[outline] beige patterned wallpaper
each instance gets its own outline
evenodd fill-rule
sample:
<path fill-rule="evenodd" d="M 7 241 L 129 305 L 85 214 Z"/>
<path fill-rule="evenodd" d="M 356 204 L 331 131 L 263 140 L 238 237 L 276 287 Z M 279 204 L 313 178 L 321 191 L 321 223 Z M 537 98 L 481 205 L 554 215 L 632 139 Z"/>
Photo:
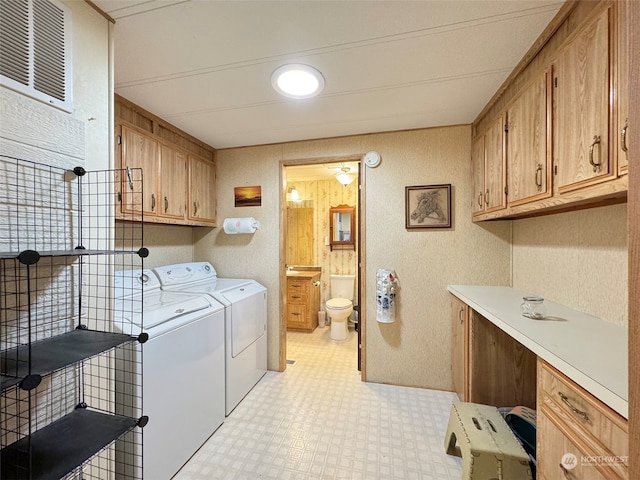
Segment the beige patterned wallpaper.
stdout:
<path fill-rule="evenodd" d="M 513 221 L 513 286 L 544 297 L 620 325 L 627 325 L 628 288 L 627 277 L 627 204 L 622 204 L 521 220 Z"/>
<path fill-rule="evenodd" d="M 509 285 L 511 222 L 494 222 L 484 225 L 471 224 L 470 126 L 448 127 L 346 137 L 262 146 L 221 150 L 217 157 L 217 193 L 219 217 L 255 216 L 263 226 L 253 235 L 226 235 L 219 229 L 194 229 L 194 259 L 212 261 L 221 276 L 253 277 L 268 287 L 268 367 L 273 370 L 278 370 L 279 347 L 280 297 L 283 293 L 279 284 L 279 229 L 281 202 L 280 161 L 361 155 L 370 150 L 378 150 L 383 160 L 379 167 L 365 170 L 365 233 L 366 237 L 365 268 L 367 381 L 443 389 L 451 389 L 450 306 L 447 284 Z M 442 230 L 405 230 L 405 186 L 452 183 L 453 228 Z M 395 324 L 381 324 L 376 321 L 375 276 L 377 268 L 395 268 L 400 281 Z M 235 208 L 233 204 L 233 186 L 262 185 L 262 207 Z"/>
<path fill-rule="evenodd" d="M 355 207 L 357 213 L 357 180 L 345 187 L 334 179 L 318 181 L 295 181 L 295 187 L 299 191 L 302 202 L 287 202 L 287 208 L 295 208 L 299 205 L 306 207 L 312 207 L 314 211 L 314 243 L 313 247 L 314 257 L 314 265 L 322 267 L 321 286 L 321 309 L 327 300 L 331 298 L 330 293 L 330 274 L 357 274 L 357 251 L 353 249 L 343 250 L 336 249 L 332 250 L 326 243 L 329 235 L 329 208 L 344 204 Z"/>

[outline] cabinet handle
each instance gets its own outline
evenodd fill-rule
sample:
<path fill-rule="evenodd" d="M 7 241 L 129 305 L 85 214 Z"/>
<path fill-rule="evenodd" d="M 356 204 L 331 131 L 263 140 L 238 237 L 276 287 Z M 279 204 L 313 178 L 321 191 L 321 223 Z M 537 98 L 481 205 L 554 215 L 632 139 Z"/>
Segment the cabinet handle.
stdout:
<path fill-rule="evenodd" d="M 535 182 L 538 188 L 538 192 L 542 190 L 542 180 L 543 178 L 542 173 L 543 165 L 539 163 L 537 166 L 535 174 Z"/>
<path fill-rule="evenodd" d="M 462 325 L 464 322 L 464 307 L 461 307 L 459 312 L 459 316 L 460 322 Z"/>
<path fill-rule="evenodd" d="M 166 196 L 164 198 L 164 208 L 165 214 L 168 210 L 168 200 Z"/>
<path fill-rule="evenodd" d="M 483 205 L 483 194 L 481 191 L 478 196 L 478 204 L 481 208 Z"/>
<path fill-rule="evenodd" d="M 628 119 L 626 119 L 624 127 L 621 130 L 621 148 L 624 153 L 628 152 L 628 149 L 626 143 L 626 137 L 628 125 Z"/>
<path fill-rule="evenodd" d="M 125 169 L 127 170 L 127 174 L 129 186 L 130 190 L 133 191 L 134 189 L 132 175 L 131 169 L 128 167 Z M 625 150 L 626 152 L 626 149 Z"/>
<path fill-rule="evenodd" d="M 590 419 L 587 413 L 577 408 L 573 405 L 570 402 L 567 396 L 561 392 L 558 392 L 559 397 L 561 398 L 562 402 L 566 404 L 571 411 L 582 418 L 582 419 L 587 422 L 591 420 Z"/>
<path fill-rule="evenodd" d="M 155 196 L 153 193 L 151 196 L 151 210 L 154 211 L 156 205 L 156 201 Z"/>
<path fill-rule="evenodd" d="M 299 312 L 292 312 L 292 315 L 298 316 L 301 315 Z"/>
<path fill-rule="evenodd" d="M 600 136 L 596 135 L 595 135 L 591 144 L 589 148 L 589 161 L 593 168 L 593 172 L 597 172 L 602 164 L 600 162 L 596 163 L 594 160 L 594 151 L 595 145 L 600 144 L 601 138 Z"/>
<path fill-rule="evenodd" d="M 292 296 L 292 298 L 296 299 L 300 299 L 302 297 L 300 296 Z"/>
<path fill-rule="evenodd" d="M 489 203 L 489 190 L 487 189 L 485 193 L 485 203 L 488 207 Z"/>
<path fill-rule="evenodd" d="M 198 207 L 197 202 L 194 201 L 193 206 L 194 204 L 194 209 L 193 214 L 196 215 L 197 213 Z"/>

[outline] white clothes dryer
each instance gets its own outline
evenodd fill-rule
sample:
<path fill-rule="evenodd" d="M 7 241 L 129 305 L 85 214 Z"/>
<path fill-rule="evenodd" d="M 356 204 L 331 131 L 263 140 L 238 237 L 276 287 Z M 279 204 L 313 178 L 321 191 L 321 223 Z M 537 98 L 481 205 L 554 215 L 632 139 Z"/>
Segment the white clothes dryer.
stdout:
<path fill-rule="evenodd" d="M 150 421 L 143 429 L 142 464 L 144 479 L 164 480 L 173 477 L 178 471 L 225 420 L 224 377 L 224 307 L 211 296 L 161 291 L 159 281 L 153 270 L 122 270 L 115 274 L 115 328 L 136 335 L 143 332 L 148 334 L 148 339 L 142 346 L 142 359 L 117 358 L 129 378 L 116 378 L 116 395 L 139 382 L 131 382 L 130 376 L 141 374 L 136 369 L 142 368 L 142 388 L 136 395 Z M 116 453 L 125 456 L 122 469 L 139 470 L 139 451 L 130 451 L 140 446 L 123 445 Z M 125 317 L 119 303 L 130 301 L 133 295 L 138 298 L 133 314 Z M 130 472 L 119 472 L 124 477 Z"/>
<path fill-rule="evenodd" d="M 264 375 L 267 369 L 267 288 L 252 279 L 218 278 L 214 267 L 208 262 L 193 262 L 155 268 L 164 291 L 177 291 L 210 295 L 224 305 L 225 319 L 225 412 L 227 417 Z"/>

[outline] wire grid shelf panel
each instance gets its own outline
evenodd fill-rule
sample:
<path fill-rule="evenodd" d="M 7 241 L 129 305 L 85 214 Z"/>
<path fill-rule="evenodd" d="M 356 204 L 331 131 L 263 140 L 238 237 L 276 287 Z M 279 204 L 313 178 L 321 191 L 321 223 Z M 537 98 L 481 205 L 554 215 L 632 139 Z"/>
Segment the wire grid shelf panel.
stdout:
<path fill-rule="evenodd" d="M 115 212 L 123 207 L 119 183 L 124 176 L 122 171 L 85 172 L 82 168 L 67 170 L 0 155 L 0 177 L 6 179 L 0 186 L 0 304 L 0 445 L 3 467 L 2 478 L 50 478 L 34 475 L 29 461 L 32 435 L 45 432 L 80 409 L 102 414 L 106 418 L 127 417 L 140 418 L 142 411 L 141 391 L 142 347 L 135 339 L 141 331 L 141 325 L 130 324 L 126 330 L 113 319 L 142 309 L 141 288 L 116 304 L 114 300 L 114 271 L 142 268 L 144 254 L 141 215 L 115 230 Z M 64 478 L 104 478 L 110 476 L 126 479 L 142 479 L 142 431 L 137 428 L 118 436 L 117 442 L 101 446 L 88 458 L 66 467 Z M 135 203 L 143 197 L 130 195 L 126 199 L 128 212 L 141 211 L 142 206 Z M 129 171 L 126 177 L 142 191 L 142 171 Z M 41 375 L 40 384 L 26 388 L 22 384 L 33 374 Z M 14 462 L 15 470 L 4 470 L 8 462 Z M 30 252 L 26 262 L 20 253 Z M 76 352 L 78 340 L 82 347 Z"/>

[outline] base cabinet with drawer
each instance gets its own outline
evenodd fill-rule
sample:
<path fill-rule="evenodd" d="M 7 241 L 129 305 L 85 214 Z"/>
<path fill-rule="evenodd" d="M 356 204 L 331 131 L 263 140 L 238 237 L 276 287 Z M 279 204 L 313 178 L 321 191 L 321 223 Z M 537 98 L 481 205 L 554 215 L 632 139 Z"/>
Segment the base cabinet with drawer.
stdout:
<path fill-rule="evenodd" d="M 539 359 L 538 366 L 537 456 L 538 460 L 538 478 L 547 480 L 558 479 L 594 480 L 607 479 L 615 480 L 628 479 L 628 429 L 626 420 L 544 361 Z"/>
<path fill-rule="evenodd" d="M 318 312 L 320 308 L 320 272 L 313 271 L 311 272 L 302 272 L 287 277 L 287 329 L 311 332 L 318 326 Z"/>

